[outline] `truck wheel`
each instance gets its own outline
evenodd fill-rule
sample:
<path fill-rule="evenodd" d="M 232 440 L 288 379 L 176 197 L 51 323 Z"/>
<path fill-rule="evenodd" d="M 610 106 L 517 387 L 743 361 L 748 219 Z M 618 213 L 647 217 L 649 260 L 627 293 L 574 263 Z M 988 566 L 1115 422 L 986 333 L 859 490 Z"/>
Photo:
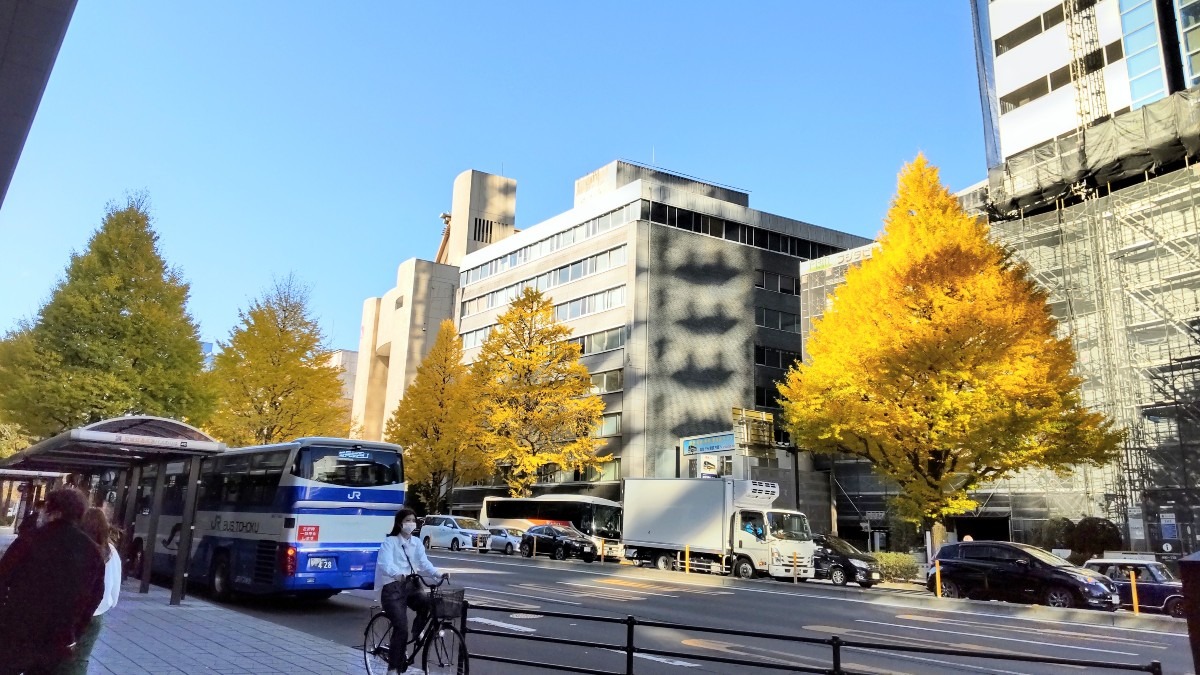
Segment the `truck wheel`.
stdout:
<path fill-rule="evenodd" d="M 847 576 L 845 571 L 839 567 L 833 567 L 830 571 L 829 576 L 830 580 L 834 585 L 843 586 L 847 584 Z"/>
<path fill-rule="evenodd" d="M 659 570 L 668 571 L 673 569 L 674 559 L 673 557 L 666 553 L 657 553 L 653 559 L 653 564 L 655 568 Z"/>
<path fill-rule="evenodd" d="M 756 571 L 754 565 L 748 558 L 743 557 L 738 559 L 734 566 L 734 576 L 743 579 L 753 579 L 756 575 Z"/>

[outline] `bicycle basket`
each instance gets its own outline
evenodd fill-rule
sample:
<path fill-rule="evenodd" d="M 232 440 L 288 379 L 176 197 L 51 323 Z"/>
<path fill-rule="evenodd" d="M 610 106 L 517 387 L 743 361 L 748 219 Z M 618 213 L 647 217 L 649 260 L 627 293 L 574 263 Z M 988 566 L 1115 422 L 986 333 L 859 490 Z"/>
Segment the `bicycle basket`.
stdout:
<path fill-rule="evenodd" d="M 433 613 L 436 618 L 443 619 L 458 619 L 461 614 L 465 591 L 464 589 L 450 589 L 436 592 L 432 596 Z"/>

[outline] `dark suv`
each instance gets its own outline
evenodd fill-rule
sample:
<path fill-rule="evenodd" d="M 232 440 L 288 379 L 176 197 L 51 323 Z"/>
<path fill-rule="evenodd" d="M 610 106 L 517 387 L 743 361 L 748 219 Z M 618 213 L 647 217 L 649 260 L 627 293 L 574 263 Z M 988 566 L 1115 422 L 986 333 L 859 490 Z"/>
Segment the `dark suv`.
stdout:
<path fill-rule="evenodd" d="M 1041 604 L 1057 607 L 1087 607 L 1113 611 L 1121 603 L 1115 587 L 1109 578 L 1094 571 L 1079 567 L 1042 549 L 1024 544 L 1007 542 L 979 541 L 944 545 L 934 558 L 940 565 L 942 597 L 988 599 Z M 934 591 L 936 566 L 931 566 L 927 579 L 927 589 Z"/>

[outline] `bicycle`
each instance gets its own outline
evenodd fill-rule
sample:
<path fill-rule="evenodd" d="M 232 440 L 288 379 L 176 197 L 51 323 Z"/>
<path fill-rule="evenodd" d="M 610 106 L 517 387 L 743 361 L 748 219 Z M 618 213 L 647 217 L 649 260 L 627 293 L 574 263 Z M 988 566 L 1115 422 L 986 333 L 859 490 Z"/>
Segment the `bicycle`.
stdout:
<path fill-rule="evenodd" d="M 412 644 L 413 648 L 406 661 L 414 664 L 419 651 L 422 656 L 422 668 L 427 675 L 468 675 L 468 655 L 462 632 L 455 625 L 461 614 L 464 597 L 464 589 L 439 589 L 448 579 L 447 575 L 436 583 L 430 583 L 418 576 L 430 592 L 430 615 L 420 633 L 411 637 L 405 647 Z M 392 628 L 391 621 L 383 611 L 377 611 L 370 619 L 364 632 L 363 654 L 368 675 L 385 675 L 388 668 Z"/>

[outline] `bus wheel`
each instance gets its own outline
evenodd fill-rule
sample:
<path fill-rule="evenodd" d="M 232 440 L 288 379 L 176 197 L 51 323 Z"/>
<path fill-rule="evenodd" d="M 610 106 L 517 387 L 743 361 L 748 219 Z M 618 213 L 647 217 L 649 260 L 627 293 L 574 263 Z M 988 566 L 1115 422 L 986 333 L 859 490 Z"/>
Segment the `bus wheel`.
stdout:
<path fill-rule="evenodd" d="M 219 553 L 215 558 L 210 571 L 209 584 L 213 596 L 216 600 L 224 602 L 229 600 L 232 594 L 231 590 L 229 558 L 227 553 Z"/>

